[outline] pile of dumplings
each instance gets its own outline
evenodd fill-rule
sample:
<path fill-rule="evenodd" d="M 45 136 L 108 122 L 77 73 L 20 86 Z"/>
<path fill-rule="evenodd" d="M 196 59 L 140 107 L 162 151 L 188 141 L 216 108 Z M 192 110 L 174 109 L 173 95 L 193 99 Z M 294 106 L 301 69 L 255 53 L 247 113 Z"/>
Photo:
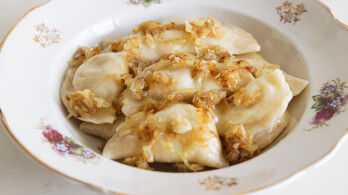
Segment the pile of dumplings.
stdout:
<path fill-rule="evenodd" d="M 80 47 L 69 64 L 69 69 L 60 91 L 61 99 L 69 113 L 69 117 L 74 117 L 81 120 L 80 129 L 87 133 L 107 140 L 102 153 L 104 157 L 149 170 L 153 162 L 170 163 L 182 171 L 197 171 L 209 168 L 221 168 L 247 160 L 257 155 L 267 146 L 273 142 L 286 127 L 290 119 L 287 107 L 292 98 L 300 93 L 308 85 L 308 81 L 291 76 L 281 70 L 279 66 L 268 62 L 258 53 L 260 46 L 251 34 L 233 25 L 223 24 L 215 18 L 202 18 L 174 17 L 161 22 L 155 21 L 145 22 L 135 27 L 132 35 L 114 40 L 103 41 L 103 47 Z"/>

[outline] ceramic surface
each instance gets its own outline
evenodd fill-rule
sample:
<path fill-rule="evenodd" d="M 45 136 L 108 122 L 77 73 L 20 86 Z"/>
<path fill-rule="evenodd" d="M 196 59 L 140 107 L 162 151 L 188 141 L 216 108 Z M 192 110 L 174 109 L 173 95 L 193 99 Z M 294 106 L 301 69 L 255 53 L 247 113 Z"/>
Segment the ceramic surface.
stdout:
<path fill-rule="evenodd" d="M 24 17 L 9 34 L 1 45 L 0 62 L 0 107 L 9 132 L 16 142 L 38 161 L 52 170 L 72 179 L 111 193 L 132 194 L 210 194 L 214 193 L 229 194 L 248 192 L 270 187 L 289 178 L 305 168 L 323 158 L 337 143 L 347 129 L 345 119 L 348 115 L 346 111 L 348 67 L 345 58 L 348 48 L 348 31 L 331 17 L 330 13 L 318 1 L 294 1 L 222 0 L 217 1 L 205 0 L 186 1 L 182 0 L 165 0 L 161 1 L 141 0 L 118 1 L 108 0 L 99 1 L 89 0 L 77 0 L 72 3 L 66 0 L 54 0 L 37 8 Z M 75 122 L 66 118 L 66 113 L 59 99 L 59 89 L 67 67 L 67 62 L 79 46 L 93 46 L 107 38 L 115 38 L 129 34 L 135 25 L 145 20 L 160 20 L 171 16 L 187 16 L 202 17 L 213 16 L 225 23 L 230 23 L 242 27 L 253 35 L 260 44 L 262 49 L 261 54 L 273 63 L 280 64 L 282 69 L 295 76 L 309 80 L 311 85 L 299 96 L 292 101 L 289 110 L 293 117 L 284 134 L 270 147 L 260 155 L 248 161 L 226 168 L 196 173 L 170 173 L 146 171 L 120 164 L 102 157 L 97 149 L 103 142 L 79 131 Z"/>

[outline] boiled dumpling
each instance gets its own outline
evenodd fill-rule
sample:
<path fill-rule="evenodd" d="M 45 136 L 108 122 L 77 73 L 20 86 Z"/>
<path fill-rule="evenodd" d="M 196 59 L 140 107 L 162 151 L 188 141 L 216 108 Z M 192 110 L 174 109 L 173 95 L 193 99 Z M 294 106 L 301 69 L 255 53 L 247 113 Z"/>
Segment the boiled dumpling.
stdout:
<path fill-rule="evenodd" d="M 219 47 L 227 51 L 230 55 L 247 53 L 260 51 L 260 47 L 252 35 L 237 27 L 232 25 L 222 25 L 220 22 L 213 18 L 204 19 L 180 18 L 172 18 L 174 19 L 165 20 L 163 23 L 155 21 L 149 21 L 143 23 L 134 29 L 135 34 L 130 36 L 130 39 L 125 46 L 126 50 L 137 58 L 153 62 L 158 60 L 164 56 L 178 51 L 196 54 L 198 48 L 215 47 Z"/>
<path fill-rule="evenodd" d="M 289 123 L 290 121 L 290 115 L 286 110 L 285 112 L 277 122 L 269 129 L 267 129 L 256 134 L 254 136 L 255 141 L 259 148 L 264 148 L 272 143 L 284 130 Z"/>
<path fill-rule="evenodd" d="M 116 118 L 116 111 L 113 105 L 114 102 L 118 97 L 124 88 L 124 84 L 121 83 L 120 75 L 128 73 L 128 67 L 125 63 L 124 58 L 125 53 L 102 53 L 91 58 L 86 62 L 77 68 L 68 71 L 66 79 L 63 84 L 61 90 L 61 97 L 70 114 L 78 118 L 83 121 L 90 122 L 97 124 L 106 123 L 112 123 Z"/>
<path fill-rule="evenodd" d="M 130 52 L 139 58 L 154 62 L 158 61 L 162 57 L 177 51 L 185 52 L 194 54 L 195 50 L 194 45 L 188 41 L 183 41 L 186 39 L 186 35 L 184 31 L 174 30 L 166 30 L 158 35 L 158 41 L 154 41 L 150 43 L 146 41 L 148 39 L 144 36 L 138 33 L 131 38 L 135 39 L 139 38 L 138 47 L 134 49 Z M 178 43 L 175 42 L 175 40 L 183 40 L 181 41 L 177 41 Z"/>
<path fill-rule="evenodd" d="M 266 60 L 259 54 L 255 53 L 251 53 L 249 54 L 237 55 L 234 60 L 244 60 L 248 62 L 251 65 L 255 67 L 260 70 L 259 73 L 260 75 L 267 74 L 271 72 L 273 72 L 273 70 L 281 68 L 280 67 L 280 66 L 273 64 L 270 63 Z M 288 83 L 294 97 L 300 93 L 308 86 L 309 82 L 309 81 L 292 76 L 283 71 L 283 73 L 285 77 L 286 82 Z"/>
<path fill-rule="evenodd" d="M 221 91 L 233 92 L 234 88 L 230 89 L 225 82 L 219 81 L 219 77 L 224 73 L 237 75 L 239 81 L 236 85 L 237 89 L 243 87 L 252 80 L 254 79 L 253 75 L 243 68 L 239 69 L 231 70 L 226 66 L 213 61 L 198 60 L 193 55 L 185 53 L 180 53 L 173 56 L 166 60 L 163 60 L 146 68 L 138 75 L 134 78 L 134 82 L 130 85 L 127 88 L 123 93 L 121 98 L 122 106 L 122 111 L 127 117 L 142 110 L 148 104 L 166 99 L 167 96 L 172 94 L 181 95 L 186 99 L 191 99 L 194 94 L 199 91 L 201 92 L 214 90 Z M 207 70 L 211 66 L 214 71 L 220 71 L 221 74 L 216 73 L 216 75 L 207 74 L 201 77 L 199 76 L 194 77 L 193 74 L 197 69 Z M 140 85 L 142 89 L 137 89 Z"/>
<path fill-rule="evenodd" d="M 250 82 L 245 88 L 246 91 L 254 92 L 261 91 L 260 95 L 256 97 L 256 101 L 250 105 L 232 105 L 229 109 L 225 110 L 221 109 L 217 111 L 219 120 L 216 124 L 220 135 L 224 135 L 231 127 L 242 124 L 244 125 L 245 129 L 253 132 L 255 136 L 255 140 L 259 143 L 264 141 L 258 141 L 258 135 L 270 130 L 281 118 L 284 114 L 289 103 L 293 96 L 289 87 L 281 70 L 277 69 L 270 73 L 262 76 Z"/>
<path fill-rule="evenodd" d="M 215 128 L 214 119 L 209 113 L 205 113 L 201 110 L 189 104 L 183 104 L 179 103 L 170 106 L 154 114 L 149 114 L 145 112 L 140 112 L 131 116 L 117 128 L 116 133 L 107 143 L 103 152 L 103 156 L 112 159 L 117 159 L 135 156 L 143 155 L 147 162 L 184 162 L 188 167 L 192 163 L 217 168 L 224 167 L 228 165 L 222 155 L 222 150 L 220 140 Z"/>
<path fill-rule="evenodd" d="M 180 16 L 182 17 L 175 17 L 167 19 L 162 22 L 165 24 L 173 23 L 180 24 L 185 24 L 187 29 L 191 24 L 200 24 L 207 21 L 213 21 L 215 26 L 217 27 L 222 35 L 221 38 L 212 37 L 210 36 L 206 36 L 200 37 L 200 43 L 204 45 L 205 44 L 211 46 L 218 46 L 225 49 L 232 55 L 242 54 L 247 53 L 256 52 L 260 51 L 260 46 L 257 42 L 252 36 L 251 34 L 236 26 L 228 24 L 226 25 L 221 24 L 220 22 L 213 18 L 203 19 L 197 19 L 190 17 L 186 17 Z"/>
<path fill-rule="evenodd" d="M 110 139 L 115 133 L 116 132 L 116 128 L 118 127 L 120 123 L 121 123 L 126 119 L 122 116 L 118 116 L 114 123 L 110 124 L 111 123 L 96 124 L 88 122 L 82 122 L 80 125 L 80 130 L 88 134 L 102 138 L 106 140 Z"/>
<path fill-rule="evenodd" d="M 218 46 L 225 49 L 232 55 L 242 54 L 247 53 L 256 52 L 260 51 L 260 47 L 256 40 L 253 38 L 251 34 L 236 26 L 232 25 L 225 25 L 220 27 L 220 29 L 223 34 L 222 38 L 220 39 L 213 38 L 209 37 L 206 37 L 201 39 L 201 43 L 209 45 Z"/>
<path fill-rule="evenodd" d="M 168 18 L 162 21 L 163 24 L 168 24 L 172 23 L 181 24 L 186 24 L 186 22 L 189 22 L 190 23 L 194 21 L 196 19 L 192 17 L 182 16 L 176 16 L 174 17 Z"/>
<path fill-rule="evenodd" d="M 285 77 L 287 83 L 288 83 L 291 90 L 293 94 L 293 96 L 295 96 L 299 94 L 308 86 L 309 82 L 309 81 L 292 76 L 288 74 L 284 71 L 283 72 L 283 73 Z"/>
<path fill-rule="evenodd" d="M 82 121 L 79 128 L 86 133 L 108 140 L 102 152 L 105 157 L 114 160 L 122 160 L 124 164 L 135 165 L 140 168 L 151 169 L 148 163 L 156 162 L 165 163 L 174 163 L 179 169 L 184 167 L 193 171 L 202 170 L 206 167 L 219 168 L 245 161 L 257 155 L 283 132 L 290 120 L 290 116 L 286 109 L 293 96 L 299 94 L 308 85 L 308 81 L 291 76 L 281 70 L 279 65 L 271 64 L 256 52 L 260 51 L 260 46 L 251 34 L 236 26 L 224 24 L 213 18 L 173 17 L 162 22 L 154 21 L 145 22 L 135 27 L 132 34 L 112 41 L 104 41 L 102 49 L 98 47 L 91 48 L 83 47 L 78 50 L 70 62 L 71 68 L 67 71 L 66 78 L 61 87 L 60 96 L 69 113 L 69 117 L 73 116 Z"/>
<path fill-rule="evenodd" d="M 166 85 L 166 83 L 159 81 L 160 84 L 149 88 L 146 92 L 147 96 L 140 99 L 134 97 L 134 96 L 130 89 L 125 90 L 122 96 L 122 111 L 127 117 L 137 112 L 141 111 L 144 107 L 150 103 L 159 101 L 165 99 L 167 95 L 169 95 L 172 93 L 180 94 L 189 99 L 199 90 L 203 89 L 207 91 L 214 89 L 218 90 L 224 88 L 212 79 L 207 79 L 203 81 L 196 79 L 192 78 L 191 73 L 191 69 L 188 67 L 181 69 L 172 71 L 166 70 L 152 72 L 149 74 L 157 74 L 166 79 L 173 80 L 173 83 Z"/>

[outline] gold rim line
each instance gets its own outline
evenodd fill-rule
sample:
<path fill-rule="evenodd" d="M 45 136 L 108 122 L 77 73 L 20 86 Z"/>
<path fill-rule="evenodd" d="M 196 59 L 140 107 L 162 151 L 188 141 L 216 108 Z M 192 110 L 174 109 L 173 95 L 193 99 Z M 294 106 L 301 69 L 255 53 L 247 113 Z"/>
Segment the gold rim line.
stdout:
<path fill-rule="evenodd" d="M 51 166 L 42 161 L 28 150 L 17 138 L 12 132 L 9 127 L 6 119 L 3 112 L 2 111 L 0 107 L 0 109 L 1 119 L 3 123 L 6 130 L 13 140 L 28 154 L 34 159 L 45 167 L 54 172 L 62 176 L 78 183 L 80 183 L 91 187 L 98 190 L 105 192 L 105 191 L 102 187 L 89 183 L 77 179 L 57 170 Z M 47 4 L 51 2 L 51 0 L 47 0 L 47 1 L 34 7 L 29 10 L 13 25 L 9 31 L 5 36 L 2 41 L 0 45 L 0 54 L 2 50 L 5 43 L 9 36 L 22 20 L 30 13 L 38 8 L 42 7 Z M 113 191 L 107 189 L 106 191 L 115 195 L 127 195 L 125 194 Z"/>
<path fill-rule="evenodd" d="M 47 168 L 56 173 L 62 176 L 72 180 L 79 183 L 86 185 L 99 190 L 103 192 L 107 192 L 116 195 L 128 195 L 126 194 L 120 193 L 109 189 L 105 189 L 97 185 L 85 182 L 81 180 L 77 179 L 62 172 L 58 171 L 58 170 L 42 161 L 28 150 L 15 136 L 12 132 L 9 127 L 6 119 L 2 110 L 0 110 L 1 118 L 5 128 L 14 141 L 26 152 L 33 158 Z M 348 128 L 340 137 L 332 148 L 326 153 L 317 160 L 309 164 L 292 174 L 278 181 L 268 185 L 261 187 L 248 191 L 239 193 L 239 195 L 247 194 L 263 190 L 282 183 L 287 181 L 307 169 L 318 163 L 328 156 L 329 155 L 334 152 L 337 147 L 346 135 L 348 135 Z"/>
<path fill-rule="evenodd" d="M 75 178 L 57 170 L 51 166 L 42 161 L 28 150 L 15 136 L 10 129 L 7 122 L 3 112 L 0 107 L 1 119 L 7 132 L 12 138 L 24 151 L 41 164 L 52 171 L 62 176 L 72 180 L 79 183 L 86 185 L 98 190 L 116 195 L 127 195 L 122 193 L 117 192 L 107 189 L 105 189 L 97 185 L 85 182 L 81 180 Z M 249 191 L 238 193 L 241 194 L 247 194 L 255 192 L 269 188 L 282 183 L 288 180 L 297 175 L 301 172 L 311 167 L 319 162 L 329 155 L 336 149 L 338 145 L 341 141 L 348 133 L 348 128 L 340 137 L 333 147 L 330 150 L 317 160 L 309 164 L 292 174 L 278 181 L 268 185 L 261 187 Z M 2 41 L 0 45 L 0 52 L 1 52 L 6 40 L 15 28 L 23 19 L 25 17 L 32 11 L 49 3 L 52 0 L 48 0 L 48 1 L 42 4 L 36 6 L 32 8 L 23 15 L 15 24 L 6 35 Z M 348 26 L 337 19 L 329 7 L 324 3 L 320 0 L 316 1 L 321 4 L 331 15 L 338 23 L 348 30 Z"/>
<path fill-rule="evenodd" d="M 1 52 L 6 40 L 7 40 L 7 39 L 12 32 L 17 26 L 24 18 L 25 17 L 34 10 L 47 4 L 52 0 L 47 0 L 46 2 L 36 6 L 27 11 L 12 27 L 11 28 L 2 41 L 0 45 L 0 52 Z"/>
<path fill-rule="evenodd" d="M 2 123 L 3 121 L 4 126 L 8 133 L 15 142 L 27 153 L 33 158 L 37 161 L 43 165 L 47 168 L 56 173 L 62 176 L 72 180 L 76 182 L 81 183 L 83 184 L 99 190 L 103 192 L 108 191 L 106 192 L 112 193 L 116 195 L 127 195 L 125 194 L 113 191 L 107 190 L 109 189 L 105 190 L 102 187 L 89 183 L 77 179 L 64 173 L 59 171 L 50 165 L 42 161 L 27 149 L 17 138 L 12 132 L 10 129 L 5 116 L 4 115 L 4 114 L 1 109 L 0 111 L 1 117 Z"/>
<path fill-rule="evenodd" d="M 348 30 L 348 26 L 336 18 L 336 17 L 333 13 L 331 9 L 324 3 L 320 0 L 317 0 L 317 2 L 319 2 L 331 15 L 333 19 L 334 19 L 341 25 Z"/>
<path fill-rule="evenodd" d="M 267 185 L 263 187 L 257 188 L 256 189 L 241 193 L 242 194 L 247 194 L 255 192 L 266 189 L 271 187 L 282 183 L 285 182 L 301 173 L 302 172 L 307 169 L 318 163 L 324 159 L 329 155 L 332 154 L 340 143 L 348 133 L 348 129 L 343 132 L 343 133 L 332 148 L 318 159 L 310 163 L 304 167 L 294 173 L 274 183 Z"/>

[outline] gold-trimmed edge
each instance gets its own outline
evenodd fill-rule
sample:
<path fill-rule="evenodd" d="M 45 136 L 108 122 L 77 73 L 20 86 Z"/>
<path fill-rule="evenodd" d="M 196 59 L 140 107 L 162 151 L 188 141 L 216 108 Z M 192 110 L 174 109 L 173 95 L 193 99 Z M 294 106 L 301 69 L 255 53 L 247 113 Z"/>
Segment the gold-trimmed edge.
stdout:
<path fill-rule="evenodd" d="M 347 135 L 348 135 L 348 129 L 343 132 L 343 133 L 332 148 L 318 159 L 310 163 L 294 173 L 293 173 L 285 178 L 280 180 L 276 182 L 262 187 L 239 194 L 239 195 L 243 194 L 247 194 L 270 188 L 270 187 L 275 186 L 289 180 L 302 172 L 307 169 L 318 163 L 328 156 L 329 155 L 334 152 L 334 151 L 340 143 L 343 138 Z"/>
<path fill-rule="evenodd" d="M 33 158 L 40 163 L 52 171 L 62 176 L 72 180 L 76 182 L 81 183 L 83 184 L 99 190 L 103 192 L 106 192 L 111 193 L 115 195 L 128 195 L 126 194 L 125 194 L 113 191 L 107 189 L 103 189 L 103 188 L 97 185 L 86 182 L 83 181 L 75 178 L 64 173 L 59 171 L 50 165 L 49 165 L 42 161 L 27 149 L 17 138 L 12 132 L 10 129 L 5 116 L 4 117 L 4 113 L 0 109 L 1 119 L 2 121 L 4 126 L 8 133 L 15 142 L 27 153 Z"/>
<path fill-rule="evenodd" d="M 333 19 L 334 19 L 341 25 L 348 30 L 348 26 L 336 18 L 336 17 L 328 6 L 320 0 L 317 0 L 318 4 L 319 3 L 329 12 Z"/>
<path fill-rule="evenodd" d="M 108 189 L 104 189 L 100 186 L 82 181 L 57 170 L 51 166 L 42 161 L 28 150 L 15 136 L 10 129 L 7 122 L 3 112 L 0 107 L 1 119 L 7 132 L 18 145 L 27 153 L 38 162 L 40 163 L 52 171 L 62 176 L 72 180 L 79 183 L 89 186 L 98 190 L 116 195 L 128 195 L 122 193 L 116 192 Z M 317 160 L 309 164 L 292 174 L 285 178 L 271 184 L 261 187 L 248 191 L 239 193 L 239 195 L 252 193 L 266 189 L 284 182 L 295 176 L 306 169 L 316 164 L 334 151 L 340 142 L 348 133 L 348 128 L 340 137 L 332 148 L 326 153 Z M 2 41 L 0 45 L 0 53 L 7 39 L 12 32 L 23 19 L 25 17 L 34 10 L 47 4 L 52 0 L 47 0 L 46 2 L 36 6 L 32 8 L 23 15 L 15 24 L 6 35 Z M 348 30 L 348 26 L 337 19 L 329 7 L 324 3 L 320 0 L 316 1 L 321 4 L 331 15 L 338 23 Z"/>
<path fill-rule="evenodd" d="M 79 183 L 89 186 L 98 190 L 116 195 L 128 195 L 122 193 L 116 192 L 108 189 L 104 189 L 101 187 L 97 185 L 82 181 L 57 170 L 51 166 L 42 161 L 28 150 L 14 135 L 10 129 L 8 125 L 7 121 L 1 109 L 0 108 L 1 119 L 4 125 L 4 126 L 8 133 L 17 144 L 27 153 L 33 158 L 40 163 L 52 171 L 62 176 L 72 180 Z M 326 153 L 317 160 L 309 164 L 292 174 L 278 181 L 268 185 L 261 187 L 248 191 L 239 193 L 239 195 L 242 195 L 251 193 L 267 189 L 282 183 L 299 174 L 306 169 L 316 164 L 332 153 L 336 148 L 340 142 L 348 133 L 348 128 L 340 137 L 333 147 Z"/>

